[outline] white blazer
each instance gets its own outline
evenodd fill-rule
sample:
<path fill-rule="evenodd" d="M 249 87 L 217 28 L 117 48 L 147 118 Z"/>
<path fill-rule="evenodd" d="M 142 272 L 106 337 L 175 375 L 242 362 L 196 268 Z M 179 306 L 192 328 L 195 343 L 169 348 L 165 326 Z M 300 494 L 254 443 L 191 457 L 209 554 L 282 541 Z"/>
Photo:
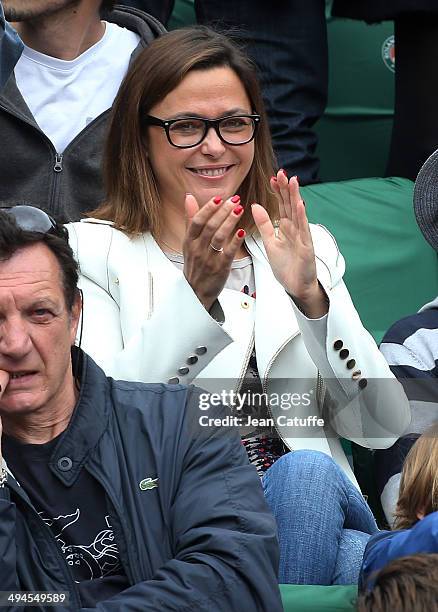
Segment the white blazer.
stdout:
<path fill-rule="evenodd" d="M 314 321 L 303 315 L 272 273 L 261 239 L 253 236 L 246 239 L 246 246 L 252 258 L 256 289 L 256 300 L 238 291 L 224 289 L 218 298 L 226 319 L 222 326 L 205 310 L 181 272 L 167 259 L 149 232 L 133 239 L 113 228 L 110 222 L 89 219 L 67 225 L 71 244 L 80 266 L 80 286 L 84 294 L 82 346 L 111 377 L 133 381 L 194 383 L 212 392 L 232 388 L 237 392 L 255 342 L 258 372 L 270 402 L 273 421 L 287 446 L 292 449 L 317 449 L 332 456 L 356 482 L 338 438 L 343 437 L 369 448 L 387 448 L 393 444 L 410 422 L 409 404 L 400 383 L 396 380 L 370 334 L 364 329 L 343 281 L 345 262 L 332 235 L 321 225 L 311 225 L 316 258 L 318 278 L 329 299 L 329 314 Z M 314 415 L 324 420 L 324 426 L 291 426 L 287 419 L 297 416 L 303 418 Z"/>

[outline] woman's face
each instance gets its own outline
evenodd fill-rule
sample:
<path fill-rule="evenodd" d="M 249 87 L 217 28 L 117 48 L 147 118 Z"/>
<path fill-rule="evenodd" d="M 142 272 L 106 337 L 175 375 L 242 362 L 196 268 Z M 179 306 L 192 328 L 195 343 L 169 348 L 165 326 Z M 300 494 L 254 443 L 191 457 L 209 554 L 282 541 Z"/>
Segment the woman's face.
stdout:
<path fill-rule="evenodd" d="M 183 206 L 185 193 L 193 194 L 201 207 L 214 196 L 219 196 L 225 199 L 237 193 L 241 184 L 248 173 L 254 158 L 254 141 L 239 146 L 227 145 L 220 140 L 214 129 L 209 130 L 204 140 L 195 147 L 182 149 L 173 146 L 168 142 L 164 128 L 151 125 L 148 129 L 148 150 L 149 158 L 157 183 L 161 199 L 164 204 Z M 219 67 L 211 69 L 191 71 L 178 86 L 159 103 L 150 109 L 149 114 L 164 120 L 194 116 L 210 119 L 215 119 L 230 115 L 251 114 L 253 110 L 244 88 L 236 73 L 230 67 Z"/>

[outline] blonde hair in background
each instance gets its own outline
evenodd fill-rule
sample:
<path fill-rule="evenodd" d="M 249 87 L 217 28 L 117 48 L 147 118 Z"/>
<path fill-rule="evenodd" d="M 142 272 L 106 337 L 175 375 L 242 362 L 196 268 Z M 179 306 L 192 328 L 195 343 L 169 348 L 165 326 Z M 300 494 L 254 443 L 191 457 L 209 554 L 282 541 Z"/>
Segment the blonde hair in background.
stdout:
<path fill-rule="evenodd" d="M 438 510 L 438 421 L 417 439 L 406 457 L 402 471 L 399 496 L 395 514 L 394 529 L 406 529 L 417 523 L 419 513 L 426 515 Z"/>
<path fill-rule="evenodd" d="M 260 125 L 255 139 L 253 163 L 238 192 L 244 204 L 261 203 L 274 221 L 278 216 L 278 205 L 276 197 L 268 182 L 273 173 L 274 157 L 268 122 L 254 65 L 240 48 L 228 37 L 203 26 L 193 26 L 172 31 L 155 40 L 138 55 L 123 81 L 113 106 L 104 153 L 103 172 L 106 201 L 88 216 L 113 221 L 116 227 L 129 234 L 137 234 L 150 231 L 155 238 L 159 238 L 161 229 L 161 202 L 153 171 L 147 154 L 148 144 L 148 128 L 145 124 L 144 118 L 154 106 L 179 85 L 186 75 L 193 70 L 201 71 L 224 66 L 230 67 L 242 82 L 252 106 L 252 111 L 261 115 Z M 240 226 L 250 232 L 255 229 L 249 205 L 245 207 Z"/>

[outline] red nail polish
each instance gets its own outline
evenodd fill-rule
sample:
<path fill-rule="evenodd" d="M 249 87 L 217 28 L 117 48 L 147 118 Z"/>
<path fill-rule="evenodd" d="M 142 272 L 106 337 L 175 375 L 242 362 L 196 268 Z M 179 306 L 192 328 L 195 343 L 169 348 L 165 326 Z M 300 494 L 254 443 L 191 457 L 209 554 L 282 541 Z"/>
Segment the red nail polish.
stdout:
<path fill-rule="evenodd" d="M 237 233 L 237 235 L 239 238 L 243 238 L 245 235 L 245 230 L 243 229 L 239 229 Z"/>
<path fill-rule="evenodd" d="M 240 201 L 240 197 L 239 195 L 235 195 L 231 198 L 231 202 L 236 203 L 238 203 Z"/>
<path fill-rule="evenodd" d="M 243 207 L 240 205 L 239 205 L 233 210 L 234 214 L 239 215 L 240 215 L 243 210 Z"/>
<path fill-rule="evenodd" d="M 277 181 L 277 180 L 276 176 L 272 176 L 271 179 L 271 180 L 276 181 Z"/>
<path fill-rule="evenodd" d="M 285 170 L 283 169 L 281 169 L 281 171 L 284 175 L 285 176 L 287 177 L 287 174 Z"/>
<path fill-rule="evenodd" d="M 300 183 L 299 176 L 295 176 L 298 186 Z"/>
<path fill-rule="evenodd" d="M 222 198 L 218 196 L 216 196 L 215 198 L 214 196 L 213 202 L 217 205 L 221 203 L 222 202 Z"/>

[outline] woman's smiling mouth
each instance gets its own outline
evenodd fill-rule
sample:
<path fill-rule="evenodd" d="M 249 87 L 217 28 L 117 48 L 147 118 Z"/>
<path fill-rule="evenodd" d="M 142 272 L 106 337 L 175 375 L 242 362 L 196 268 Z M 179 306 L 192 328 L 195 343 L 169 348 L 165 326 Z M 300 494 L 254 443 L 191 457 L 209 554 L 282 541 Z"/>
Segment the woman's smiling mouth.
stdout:
<path fill-rule="evenodd" d="M 234 165 L 227 165 L 225 166 L 208 167 L 192 168 L 187 168 L 194 174 L 207 178 L 216 178 L 224 176 Z"/>

